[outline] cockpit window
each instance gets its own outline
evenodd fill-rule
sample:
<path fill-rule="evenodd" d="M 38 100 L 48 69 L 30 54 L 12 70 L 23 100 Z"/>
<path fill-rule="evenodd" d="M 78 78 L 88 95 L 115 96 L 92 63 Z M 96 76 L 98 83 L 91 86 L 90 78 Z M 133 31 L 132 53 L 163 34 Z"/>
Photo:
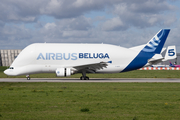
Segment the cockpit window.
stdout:
<path fill-rule="evenodd" d="M 9 69 L 14 69 L 14 67 L 9 67 Z"/>

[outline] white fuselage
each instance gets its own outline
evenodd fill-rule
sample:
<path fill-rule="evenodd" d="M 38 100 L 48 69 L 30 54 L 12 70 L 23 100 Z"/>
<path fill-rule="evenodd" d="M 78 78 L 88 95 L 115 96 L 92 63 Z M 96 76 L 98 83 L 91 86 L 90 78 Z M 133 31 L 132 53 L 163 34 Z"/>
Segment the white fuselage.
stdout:
<path fill-rule="evenodd" d="M 22 51 L 14 61 L 11 66 L 14 69 L 9 69 L 8 74 L 6 70 L 6 74 L 13 75 L 22 75 L 39 73 L 46 72 L 55 72 L 57 68 L 72 68 L 78 66 L 96 63 L 112 61 L 112 63 L 108 63 L 108 66 L 105 68 L 97 70 L 96 72 L 101 73 L 114 73 L 121 72 L 135 57 L 140 52 L 118 46 L 105 44 L 69 44 L 47 43 L 36 43 L 28 46 Z"/>

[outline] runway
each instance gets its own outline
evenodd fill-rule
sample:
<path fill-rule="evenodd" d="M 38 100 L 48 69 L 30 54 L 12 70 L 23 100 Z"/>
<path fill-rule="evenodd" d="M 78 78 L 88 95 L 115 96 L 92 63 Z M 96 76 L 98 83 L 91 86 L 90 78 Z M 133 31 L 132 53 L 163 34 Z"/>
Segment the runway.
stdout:
<path fill-rule="evenodd" d="M 26 78 L 0 78 L 0 82 L 140 82 L 138 83 L 145 82 L 149 83 L 156 82 L 173 83 L 180 83 L 180 79 L 172 78 L 92 78 L 89 80 L 80 80 L 77 78 L 31 78 L 31 80 L 27 80 Z"/>

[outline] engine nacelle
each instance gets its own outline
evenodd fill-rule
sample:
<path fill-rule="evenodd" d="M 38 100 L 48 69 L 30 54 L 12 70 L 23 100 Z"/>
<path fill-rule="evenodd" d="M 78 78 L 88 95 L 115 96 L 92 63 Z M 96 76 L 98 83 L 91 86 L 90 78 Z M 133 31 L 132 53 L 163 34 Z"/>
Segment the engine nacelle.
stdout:
<path fill-rule="evenodd" d="M 73 75 L 73 70 L 72 72 L 70 68 L 57 68 L 56 73 L 57 76 L 62 77 L 71 76 L 72 73 Z"/>

